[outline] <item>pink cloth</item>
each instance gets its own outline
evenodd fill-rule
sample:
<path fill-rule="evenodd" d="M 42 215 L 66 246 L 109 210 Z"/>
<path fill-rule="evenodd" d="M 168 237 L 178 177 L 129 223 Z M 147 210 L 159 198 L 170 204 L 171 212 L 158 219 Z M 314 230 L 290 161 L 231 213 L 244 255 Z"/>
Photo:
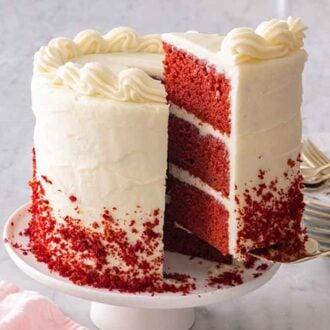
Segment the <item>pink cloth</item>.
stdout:
<path fill-rule="evenodd" d="M 6 281 L 0 281 L 0 330 L 86 330 L 88 329 L 79 325 L 64 315 L 54 303 L 36 292 L 20 290 L 18 287 L 11 283 Z"/>

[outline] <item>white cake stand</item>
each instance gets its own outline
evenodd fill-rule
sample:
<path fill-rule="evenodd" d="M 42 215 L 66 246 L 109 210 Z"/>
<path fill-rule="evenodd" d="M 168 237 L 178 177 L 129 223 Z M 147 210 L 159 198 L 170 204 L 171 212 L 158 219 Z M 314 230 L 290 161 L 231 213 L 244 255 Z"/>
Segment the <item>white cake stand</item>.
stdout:
<path fill-rule="evenodd" d="M 174 253 L 167 253 L 165 257 L 165 271 L 183 273 L 188 274 L 196 279 L 197 289 L 186 296 L 177 293 L 149 294 L 134 294 L 122 293 L 73 284 L 68 280 L 50 271 L 45 264 L 37 262 L 32 253 L 23 254 L 28 242 L 26 237 L 20 233 L 24 232 L 30 217 L 28 210 L 29 205 L 27 204 L 16 210 L 8 220 L 4 230 L 4 238 L 11 242 L 4 244 L 9 255 L 17 266 L 32 278 L 56 290 L 91 301 L 90 317 L 97 327 L 103 330 L 109 329 L 114 330 L 183 330 L 188 329 L 193 325 L 195 317 L 194 307 L 220 302 L 228 299 L 243 295 L 256 289 L 269 281 L 278 269 L 280 265 L 271 265 L 265 273 L 256 279 L 252 274 L 255 270 L 245 270 L 244 275 L 244 283 L 238 286 L 218 289 L 207 286 L 206 281 L 209 268 L 216 264 L 200 259 L 189 260 L 189 257 Z M 14 248 L 11 243 L 17 243 L 21 248 Z"/>

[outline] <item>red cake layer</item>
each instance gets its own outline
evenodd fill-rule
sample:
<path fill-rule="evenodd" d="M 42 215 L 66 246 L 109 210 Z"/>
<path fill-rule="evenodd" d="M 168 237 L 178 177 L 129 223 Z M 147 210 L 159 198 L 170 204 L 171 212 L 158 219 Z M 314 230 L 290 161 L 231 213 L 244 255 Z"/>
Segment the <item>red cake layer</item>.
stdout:
<path fill-rule="evenodd" d="M 224 255 L 229 255 L 228 244 L 229 239 L 228 234 L 228 220 L 229 214 L 225 207 L 213 198 L 196 188 L 181 182 L 170 175 L 167 181 L 167 193 L 170 197 L 170 201 L 166 208 L 166 216 L 165 221 L 171 223 L 175 222 L 179 223 L 198 237 L 217 249 Z"/>
<path fill-rule="evenodd" d="M 168 94 L 168 100 L 192 113 L 204 122 L 210 123 L 215 128 L 226 135 L 230 135 L 231 130 L 230 107 L 229 93 L 230 91 L 230 82 L 224 75 L 216 72 L 215 68 L 193 56 L 175 48 L 168 44 L 164 43 L 165 58 L 164 63 L 164 71 L 165 87 Z"/>
<path fill-rule="evenodd" d="M 267 171 L 260 170 L 259 174 L 260 184 L 247 190 L 246 188 L 242 197 L 236 196 L 235 198 L 238 205 L 238 221 L 237 246 L 238 252 L 244 255 L 247 253 L 246 246 L 246 242 L 252 242 L 252 247 L 249 246 L 250 249 L 268 247 L 276 243 L 283 242 L 296 242 L 299 235 L 304 234 L 301 225 L 301 221 L 304 209 L 303 192 L 302 194 L 303 182 L 303 177 L 294 169 L 296 161 L 288 159 L 289 170 L 283 174 L 285 180 L 290 182 L 289 188 L 285 190 L 278 187 L 278 178 L 273 179 L 268 185 L 264 181 L 268 175 Z"/>
<path fill-rule="evenodd" d="M 189 172 L 203 181 L 217 191 L 222 192 L 224 196 L 229 196 L 229 156 L 226 146 L 220 140 L 215 138 L 210 135 L 204 136 L 200 135 L 198 129 L 193 125 L 179 118 L 174 115 L 170 115 L 168 133 L 169 137 L 168 156 L 168 161 Z"/>

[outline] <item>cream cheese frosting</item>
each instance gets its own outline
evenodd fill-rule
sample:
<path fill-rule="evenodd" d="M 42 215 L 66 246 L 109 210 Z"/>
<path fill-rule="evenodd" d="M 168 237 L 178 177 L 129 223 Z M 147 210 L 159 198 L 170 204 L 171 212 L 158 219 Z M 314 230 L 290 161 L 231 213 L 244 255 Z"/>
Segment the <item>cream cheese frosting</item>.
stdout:
<path fill-rule="evenodd" d="M 221 45 L 220 56 L 228 56 L 237 64 L 248 62 L 252 60 L 264 60 L 282 57 L 290 53 L 303 47 L 303 43 L 305 26 L 302 24 L 301 19 L 294 19 L 290 16 L 287 21 L 275 19 L 262 23 L 254 30 L 250 28 L 236 28 L 229 32 L 224 39 Z"/>
<path fill-rule="evenodd" d="M 159 223 L 153 230 L 159 237 L 159 243 L 150 254 L 138 253 L 139 260 L 148 260 L 154 266 L 157 273 L 162 276 L 163 243 L 162 243 L 165 202 L 165 182 L 167 166 L 167 129 L 169 109 L 164 88 L 160 80 L 151 77 L 158 77 L 162 69 L 162 45 L 159 35 L 138 36 L 131 28 L 117 28 L 103 36 L 96 31 L 88 30 L 81 32 L 72 40 L 65 38 L 54 38 L 46 47 L 42 47 L 35 56 L 32 84 L 32 109 L 36 118 L 34 136 L 37 170 L 36 178 L 41 182 L 54 217 L 59 225 L 67 217 L 79 220 L 82 227 L 91 228 L 97 222 L 97 231 L 102 232 L 105 227 L 102 216 L 105 209 L 110 211 L 113 219 L 127 235 L 128 242 L 133 245 L 140 241 L 151 214 L 157 210 Z M 129 268 L 119 253 L 112 251 L 107 256 L 107 267 L 118 267 L 123 271 Z M 130 226 L 133 218 L 136 222 L 133 232 Z M 76 202 L 71 201 L 69 196 L 74 196 Z M 141 277 L 146 276 L 141 268 Z"/>

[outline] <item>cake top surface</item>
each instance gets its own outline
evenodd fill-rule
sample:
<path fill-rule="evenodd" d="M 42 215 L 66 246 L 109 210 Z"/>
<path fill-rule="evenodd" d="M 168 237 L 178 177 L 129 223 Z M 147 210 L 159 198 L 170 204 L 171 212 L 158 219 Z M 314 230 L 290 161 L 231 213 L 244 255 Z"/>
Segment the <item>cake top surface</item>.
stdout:
<path fill-rule="evenodd" d="M 225 36 L 221 36 L 214 34 L 204 34 L 195 32 L 179 33 L 166 33 L 162 37 L 164 41 L 178 48 L 189 51 L 201 58 L 212 62 L 216 62 L 220 60 L 227 63 L 238 65 L 250 62 L 269 60 L 286 56 L 293 52 L 298 50 L 303 47 L 304 32 L 306 28 L 302 23 L 301 19 L 294 19 L 290 17 L 286 20 L 273 19 L 262 23 L 255 29 L 243 27 L 233 29 Z"/>
<path fill-rule="evenodd" d="M 210 63 L 219 68 L 237 66 L 247 63 L 255 63 L 284 57 L 299 50 L 303 47 L 304 32 L 305 28 L 300 19 L 294 19 L 290 17 L 286 20 L 274 19 L 260 24 L 255 30 L 251 28 L 237 28 L 232 30 L 225 36 L 214 34 L 205 34 L 192 31 L 184 33 L 167 33 L 162 36 L 155 34 L 140 36 L 132 29 L 128 27 L 118 27 L 103 35 L 93 30 L 83 30 L 73 40 L 61 37 L 52 40 L 35 54 L 34 63 L 34 76 L 45 78 L 55 86 L 64 86 L 81 95 L 104 97 L 121 102 L 154 103 L 166 104 L 166 93 L 163 85 L 159 80 L 162 76 L 163 47 L 161 39 L 177 48 L 185 50 Z"/>
<path fill-rule="evenodd" d="M 162 44 L 160 36 L 155 34 L 142 36 L 138 35 L 134 30 L 128 27 L 118 27 L 103 35 L 93 30 L 86 30 L 79 33 L 73 40 L 61 37 L 51 40 L 47 46 L 41 47 L 34 57 L 34 76 L 46 78 L 54 85 L 67 87 L 82 95 L 107 97 L 117 101 L 144 103 L 166 103 L 166 92 L 160 81 L 151 77 L 159 75 L 163 53 Z"/>

